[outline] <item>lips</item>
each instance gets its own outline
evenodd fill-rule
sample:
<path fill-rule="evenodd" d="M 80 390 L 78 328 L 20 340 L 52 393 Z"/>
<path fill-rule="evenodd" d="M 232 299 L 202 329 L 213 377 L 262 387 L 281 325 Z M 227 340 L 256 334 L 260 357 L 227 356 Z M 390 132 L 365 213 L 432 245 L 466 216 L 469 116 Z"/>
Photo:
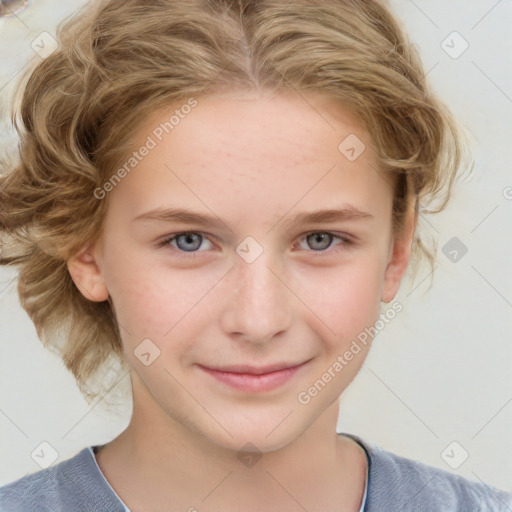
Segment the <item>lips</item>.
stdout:
<path fill-rule="evenodd" d="M 201 370 L 208 375 L 224 385 L 245 393 L 259 393 L 273 390 L 283 385 L 299 372 L 305 366 L 308 361 L 301 363 L 280 363 L 258 367 L 247 365 L 234 365 L 212 368 L 200 365 L 198 365 Z"/>
<path fill-rule="evenodd" d="M 260 367 L 256 367 L 248 365 L 234 365 L 219 367 L 207 366 L 199 365 L 208 369 L 221 372 L 241 374 L 260 375 L 270 373 L 300 366 L 304 362 L 299 362 L 297 363 L 278 363 L 270 365 Z"/>

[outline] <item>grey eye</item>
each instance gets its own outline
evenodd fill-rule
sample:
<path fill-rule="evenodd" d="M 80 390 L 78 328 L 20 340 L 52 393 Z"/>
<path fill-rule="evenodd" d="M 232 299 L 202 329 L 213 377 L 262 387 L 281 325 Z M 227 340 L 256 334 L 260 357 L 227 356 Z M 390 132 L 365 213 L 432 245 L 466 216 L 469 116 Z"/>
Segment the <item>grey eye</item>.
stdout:
<path fill-rule="evenodd" d="M 200 246 L 202 241 L 202 236 L 198 234 L 192 233 L 188 233 L 186 234 L 180 234 L 175 237 L 176 244 L 180 250 L 189 251 L 193 251 L 197 250 Z M 180 240 L 184 241 L 184 243 L 179 243 Z"/>
<path fill-rule="evenodd" d="M 328 233 L 324 233 L 318 232 L 319 233 L 314 233 L 307 236 L 306 239 L 308 243 L 313 250 L 324 250 L 330 246 L 332 242 L 333 235 Z M 318 241 L 319 247 L 317 244 Z"/>

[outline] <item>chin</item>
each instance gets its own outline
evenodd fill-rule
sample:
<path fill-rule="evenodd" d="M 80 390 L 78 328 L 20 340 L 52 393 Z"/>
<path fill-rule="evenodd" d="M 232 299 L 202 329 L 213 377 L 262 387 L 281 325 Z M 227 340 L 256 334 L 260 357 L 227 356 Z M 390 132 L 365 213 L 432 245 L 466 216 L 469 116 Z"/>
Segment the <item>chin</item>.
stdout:
<path fill-rule="evenodd" d="M 282 408 L 280 414 L 264 414 L 254 415 L 254 419 L 245 417 L 243 422 L 232 417 L 230 422 L 224 419 L 220 421 L 222 428 L 217 422 L 213 422 L 212 429 L 207 432 L 203 431 L 209 441 L 230 450 L 237 451 L 255 451 L 263 453 L 281 450 L 299 438 L 308 427 L 307 421 L 297 423 L 297 410 L 289 414 L 292 410 L 283 415 Z"/>
<path fill-rule="evenodd" d="M 221 438 L 211 439 L 211 441 L 226 449 L 239 453 L 267 453 L 281 450 L 298 438 L 300 434 L 291 432 L 278 434 L 273 434 L 269 436 L 267 431 L 254 429 L 251 431 L 245 431 L 238 433 L 233 433 L 233 437 L 229 437 L 227 434 Z"/>

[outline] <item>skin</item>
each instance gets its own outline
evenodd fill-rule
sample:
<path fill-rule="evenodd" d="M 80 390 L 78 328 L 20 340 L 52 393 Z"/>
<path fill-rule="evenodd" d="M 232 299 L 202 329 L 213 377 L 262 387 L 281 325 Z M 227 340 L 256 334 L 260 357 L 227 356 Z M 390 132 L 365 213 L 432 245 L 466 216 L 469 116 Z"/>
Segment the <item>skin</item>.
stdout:
<path fill-rule="evenodd" d="M 113 488 L 133 512 L 145 510 L 205 510 L 359 511 L 367 471 L 365 454 L 356 442 L 336 434 L 339 398 L 361 368 L 372 342 L 368 343 L 307 405 L 299 403 L 297 393 L 308 389 L 347 350 L 360 332 L 377 321 L 382 303 L 393 301 L 408 264 L 416 219 L 410 210 L 403 233 L 394 237 L 391 224 L 392 192 L 389 178 L 379 171 L 369 134 L 360 119 L 329 99 L 314 95 L 252 93 L 243 96 L 223 95 L 199 97 L 197 106 L 109 193 L 109 205 L 102 235 L 68 262 L 69 271 L 78 288 L 90 300 L 105 301 L 109 295 L 114 305 L 133 387 L 133 415 L 127 430 L 97 453 L 97 462 Z M 292 379 L 273 391 L 246 394 L 215 380 L 196 365 L 248 364 L 259 366 L 279 362 L 297 363 L 309 360 Z M 211 214 L 222 221 L 218 227 L 134 218 L 155 208 L 173 206 Z M 300 213 L 351 205 L 372 217 L 286 226 L 286 222 Z M 155 112 L 135 131 L 133 149 L 141 147 L 156 126 L 170 117 L 175 107 Z M 349 161 L 337 147 L 351 133 L 365 143 L 366 149 L 355 161 Z M 161 353 L 148 367 L 133 354 L 143 339 L 149 338 Z M 253 237 L 264 251 L 250 264 L 235 251 L 247 236 Z M 256 446 L 261 458 L 250 468 L 237 457 L 246 442 Z M 158 248 L 157 241 L 184 231 L 203 235 L 191 240 L 181 236 Z M 337 238 L 306 236 L 314 232 L 349 237 L 350 245 Z"/>

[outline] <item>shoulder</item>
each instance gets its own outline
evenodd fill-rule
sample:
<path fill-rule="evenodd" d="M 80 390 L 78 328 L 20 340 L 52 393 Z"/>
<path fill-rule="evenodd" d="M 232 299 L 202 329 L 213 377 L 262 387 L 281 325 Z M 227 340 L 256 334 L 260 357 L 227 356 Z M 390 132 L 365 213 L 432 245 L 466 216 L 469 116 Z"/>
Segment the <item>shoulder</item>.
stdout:
<path fill-rule="evenodd" d="M 366 512 L 380 512 L 387 510 L 412 512 L 417 511 L 454 512 L 462 510 L 484 512 L 512 512 L 512 494 L 481 482 L 473 481 L 456 474 L 387 451 L 378 446 L 351 435 L 358 442 L 364 447 L 369 456 L 369 472 Z"/>
<path fill-rule="evenodd" d="M 24 512 L 29 510 L 33 512 L 87 511 L 95 510 L 103 512 L 123 512 L 124 508 L 101 475 L 97 470 L 95 460 L 90 448 L 85 448 L 75 456 L 54 466 L 26 476 L 4 486 L 0 487 L 0 512 Z"/>

